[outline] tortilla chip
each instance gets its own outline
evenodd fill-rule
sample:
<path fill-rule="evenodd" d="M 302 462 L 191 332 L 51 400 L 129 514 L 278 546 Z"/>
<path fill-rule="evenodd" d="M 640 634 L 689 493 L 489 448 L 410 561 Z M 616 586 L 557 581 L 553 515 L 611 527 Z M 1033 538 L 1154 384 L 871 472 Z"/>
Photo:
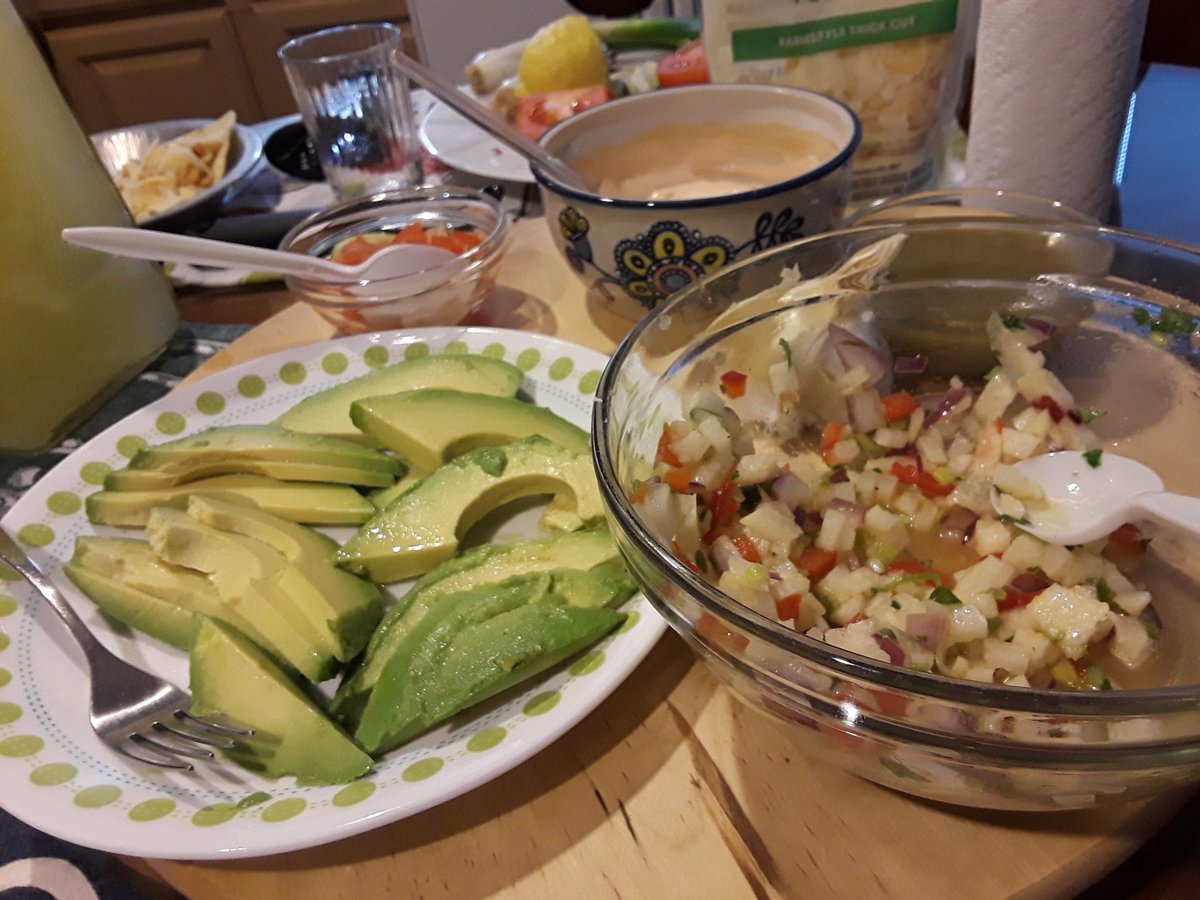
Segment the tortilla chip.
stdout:
<path fill-rule="evenodd" d="M 137 223 L 167 211 L 216 183 L 225 175 L 228 154 L 236 121 L 236 114 L 230 110 L 217 120 L 150 148 L 142 159 L 129 161 L 115 177 L 118 188 Z"/>

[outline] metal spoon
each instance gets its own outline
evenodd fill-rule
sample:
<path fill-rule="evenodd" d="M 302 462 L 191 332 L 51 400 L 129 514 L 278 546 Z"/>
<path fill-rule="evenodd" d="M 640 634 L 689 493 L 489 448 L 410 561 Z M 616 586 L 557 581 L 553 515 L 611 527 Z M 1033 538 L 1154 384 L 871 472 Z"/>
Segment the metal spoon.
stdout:
<path fill-rule="evenodd" d="M 340 282 L 377 281 L 402 277 L 438 267 L 455 258 L 453 253 L 440 247 L 418 244 L 394 244 L 386 246 L 361 263 L 351 266 L 296 252 L 273 250 L 191 236 L 159 232 L 131 227 L 73 227 L 62 229 L 61 236 L 70 244 L 129 258 L 234 268 L 240 268 Z M 439 272 L 439 281 L 449 277 L 445 272 Z"/>
<path fill-rule="evenodd" d="M 1106 452 L 1100 454 L 1094 466 L 1082 452 L 1062 451 L 1029 458 L 1016 464 L 1015 469 L 1041 486 L 1045 501 L 1026 502 L 1026 521 L 1016 521 L 1021 528 L 1048 543 L 1070 545 L 1086 543 L 1109 534 L 1124 523 L 1146 518 L 1180 528 L 1193 534 L 1200 534 L 1200 498 L 1165 491 L 1162 481 L 1154 471 L 1137 461 Z M 1001 500 L 994 492 L 993 506 Z"/>
<path fill-rule="evenodd" d="M 448 106 L 536 165 L 560 183 L 572 188 L 585 191 L 591 190 L 581 176 L 560 159 L 492 113 L 488 109 L 465 94 L 456 86 L 419 62 L 403 54 L 397 54 L 396 61 L 398 68 Z"/>

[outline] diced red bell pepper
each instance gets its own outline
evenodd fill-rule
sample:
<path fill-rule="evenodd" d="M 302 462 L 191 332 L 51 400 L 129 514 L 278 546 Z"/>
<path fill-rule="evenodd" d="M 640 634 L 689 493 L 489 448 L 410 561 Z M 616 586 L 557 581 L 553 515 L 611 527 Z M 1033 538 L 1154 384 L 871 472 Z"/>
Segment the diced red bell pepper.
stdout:
<path fill-rule="evenodd" d="M 761 555 L 757 547 L 749 537 L 745 535 L 737 535 L 732 538 L 732 542 L 740 555 L 747 561 L 753 563 L 762 563 Z"/>
<path fill-rule="evenodd" d="M 890 423 L 906 419 L 916 410 L 918 405 L 915 399 L 910 393 L 902 391 L 888 395 L 882 398 L 885 420 Z"/>
<path fill-rule="evenodd" d="M 811 583 L 816 583 L 826 576 L 837 564 L 837 552 L 830 550 L 826 550 L 809 547 L 790 557 L 792 564 L 807 577 Z"/>
<path fill-rule="evenodd" d="M 722 374 L 719 379 L 722 391 L 727 396 L 733 399 L 741 398 L 745 393 L 747 380 L 747 375 L 741 372 L 734 370 L 729 370 Z"/>
<path fill-rule="evenodd" d="M 910 463 L 904 463 L 897 461 L 892 466 L 892 473 L 903 484 L 917 487 L 926 497 L 937 497 L 946 496 L 954 491 L 954 484 L 942 484 L 931 474 L 923 470 L 919 469 L 917 465 Z"/>

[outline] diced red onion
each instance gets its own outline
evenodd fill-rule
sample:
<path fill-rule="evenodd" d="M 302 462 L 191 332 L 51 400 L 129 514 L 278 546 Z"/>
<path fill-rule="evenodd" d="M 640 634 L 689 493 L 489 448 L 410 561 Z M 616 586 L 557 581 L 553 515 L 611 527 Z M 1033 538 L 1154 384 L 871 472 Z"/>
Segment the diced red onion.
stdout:
<path fill-rule="evenodd" d="M 814 534 L 820 531 L 822 520 L 820 514 L 802 509 L 797 509 L 794 514 L 793 518 L 796 524 L 801 527 L 802 531 L 807 534 Z"/>
<path fill-rule="evenodd" d="M 961 402 L 969 396 L 969 391 L 965 388 L 955 388 L 947 391 L 940 395 L 921 395 L 918 399 L 918 403 L 927 410 L 928 414 L 922 424 L 922 430 L 927 429 L 949 415 Z"/>
<path fill-rule="evenodd" d="M 728 430 L 732 431 L 741 427 L 741 420 L 735 411 L 727 405 L 719 412 Z"/>
<path fill-rule="evenodd" d="M 902 666 L 906 659 L 906 655 L 903 649 L 893 640 L 885 635 L 875 634 L 873 636 L 876 643 L 884 652 L 888 654 L 889 660 L 894 665 Z"/>
<path fill-rule="evenodd" d="M 860 504 L 840 498 L 833 498 L 829 503 L 828 508 L 842 513 L 853 519 L 858 523 L 862 524 L 866 512 L 866 508 Z"/>
<path fill-rule="evenodd" d="M 1012 589 L 1021 593 L 1039 593 L 1051 585 L 1050 580 L 1044 576 L 1033 572 L 1022 572 L 1012 578 L 1009 585 Z"/>
<path fill-rule="evenodd" d="M 771 488 L 771 495 L 795 511 L 807 498 L 809 492 L 806 484 L 791 470 L 787 470 L 773 481 Z"/>
<path fill-rule="evenodd" d="M 1027 329 L 1039 335 L 1044 339 L 1048 339 L 1054 336 L 1057 331 L 1057 326 L 1053 323 L 1040 319 L 1031 317 L 1022 319 L 1022 325 Z"/>
<path fill-rule="evenodd" d="M 718 573 L 724 573 L 730 566 L 732 557 L 736 550 L 731 541 L 718 538 L 711 546 L 709 551 L 709 555 L 715 568 Z"/>
<path fill-rule="evenodd" d="M 905 620 L 905 632 L 910 636 L 923 644 L 927 649 L 934 649 L 938 644 L 945 630 L 946 620 L 944 616 L 934 613 L 910 613 Z"/>
<path fill-rule="evenodd" d="M 939 523 L 939 536 L 960 543 L 965 543 L 970 537 L 974 530 L 974 526 L 979 516 L 971 510 L 961 506 L 954 506 Z"/>
<path fill-rule="evenodd" d="M 830 474 L 829 480 L 831 484 L 837 484 L 849 482 L 849 472 L 844 468 L 835 468 Z"/>
<path fill-rule="evenodd" d="M 925 373 L 928 363 L 928 359 L 922 355 L 915 355 L 913 356 L 899 356 L 895 358 L 893 370 L 896 374 L 907 375 L 917 375 Z"/>
<path fill-rule="evenodd" d="M 838 358 L 847 371 L 860 365 L 868 374 L 866 386 L 873 386 L 886 376 L 890 368 L 886 359 L 877 349 L 847 329 L 831 324 L 828 328 L 828 333 Z"/>

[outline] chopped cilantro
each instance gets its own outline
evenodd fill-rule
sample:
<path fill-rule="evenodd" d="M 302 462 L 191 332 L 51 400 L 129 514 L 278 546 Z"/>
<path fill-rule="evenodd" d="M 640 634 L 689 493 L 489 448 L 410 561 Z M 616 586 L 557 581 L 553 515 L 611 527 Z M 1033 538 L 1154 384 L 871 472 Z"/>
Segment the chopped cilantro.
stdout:
<path fill-rule="evenodd" d="M 933 589 L 930 595 L 930 599 L 942 605 L 956 605 L 961 604 L 960 600 L 949 588 L 939 585 Z"/>
<path fill-rule="evenodd" d="M 900 603 L 897 600 L 893 599 L 890 604 L 893 609 L 899 610 L 902 608 Z"/>
<path fill-rule="evenodd" d="M 778 342 L 783 351 L 785 359 L 790 366 L 792 363 L 792 353 L 790 345 L 785 339 L 780 338 Z"/>
<path fill-rule="evenodd" d="M 1004 514 L 999 516 L 999 521 L 1012 525 L 1029 525 L 1030 523 L 1029 519 L 1025 517 L 1017 517 L 1010 515 Z"/>
<path fill-rule="evenodd" d="M 892 629 L 888 628 L 882 628 L 879 630 L 879 634 L 890 639 L 894 641 L 898 639 L 897 638 L 896 634 Z"/>
<path fill-rule="evenodd" d="M 1162 311 L 1156 324 L 1152 326 L 1154 330 L 1166 333 L 1192 333 L 1196 327 L 1196 320 L 1176 308 L 1168 307 Z"/>
<path fill-rule="evenodd" d="M 1007 313 L 1000 316 L 1001 323 L 1009 330 L 1018 330 L 1023 327 L 1021 317 L 1011 313 Z"/>
<path fill-rule="evenodd" d="M 1196 330 L 1196 320 L 1177 308 L 1171 307 L 1163 308 L 1157 319 L 1152 316 L 1150 312 L 1143 308 L 1139 307 L 1133 310 L 1131 315 L 1135 323 L 1142 327 L 1149 327 L 1154 334 L 1152 336 L 1175 334 L 1190 334 Z"/>
<path fill-rule="evenodd" d="M 1095 449 L 1083 453 L 1084 458 L 1090 467 L 1096 468 L 1100 467 L 1103 450 Z"/>

